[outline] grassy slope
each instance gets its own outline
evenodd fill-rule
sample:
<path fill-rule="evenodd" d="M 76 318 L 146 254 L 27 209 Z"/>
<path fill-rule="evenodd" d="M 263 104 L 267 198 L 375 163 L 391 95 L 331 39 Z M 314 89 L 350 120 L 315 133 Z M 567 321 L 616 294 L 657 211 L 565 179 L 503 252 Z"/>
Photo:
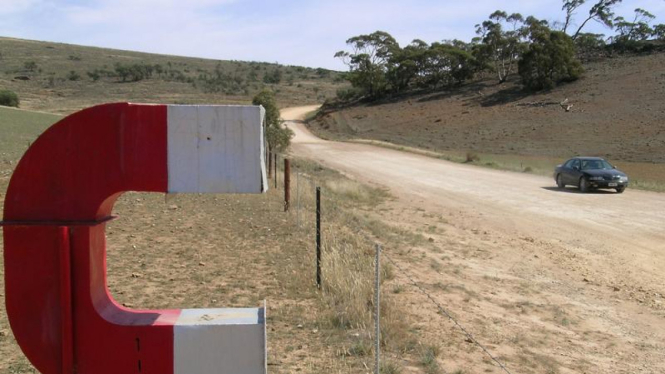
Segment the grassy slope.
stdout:
<path fill-rule="evenodd" d="M 336 89 L 342 85 L 337 72 L 267 63 L 215 60 L 152 54 L 47 42 L 24 40 L 0 37 L 0 89 L 11 89 L 19 94 L 22 108 L 59 113 L 67 113 L 99 103 L 123 101 L 173 103 L 247 103 L 255 93 L 267 85 L 277 93 L 278 103 L 283 106 L 322 102 L 326 97 L 334 96 Z M 160 64 L 165 69 L 183 74 L 190 82 L 180 81 L 165 77 L 157 77 L 137 82 L 122 82 L 116 78 L 103 78 L 94 83 L 87 73 L 97 69 L 114 70 L 115 63 L 128 65 L 137 63 Z M 222 93 L 205 93 L 198 78 L 200 74 L 212 74 L 218 65 L 223 72 L 242 79 L 241 89 Z M 263 84 L 263 76 L 275 70 L 283 72 L 280 84 Z M 26 71 L 25 62 L 34 62 L 38 65 L 35 71 Z M 71 71 L 75 71 L 81 78 L 75 81 L 67 79 Z M 31 80 L 17 80 L 16 76 L 27 76 Z M 252 80 L 249 75 L 256 73 L 256 79 Z"/>
<path fill-rule="evenodd" d="M 480 155 L 480 164 L 517 170 L 529 169 L 548 175 L 555 165 L 574 155 L 597 155 L 607 157 L 649 189 L 665 190 L 665 77 L 662 67 L 665 62 L 665 53 L 645 56 L 612 58 L 587 64 L 584 78 L 574 83 L 562 86 L 550 91 L 531 95 L 522 92 L 516 79 L 501 86 L 490 80 L 477 81 L 454 90 L 412 95 L 379 103 L 364 104 L 324 113 L 311 126 L 312 130 L 325 137 L 379 141 L 431 151 L 454 160 L 464 160 L 468 151 Z M 566 98 L 574 105 L 571 112 L 565 112 L 558 104 Z"/>
<path fill-rule="evenodd" d="M 9 167 L 17 161 L 33 140 L 42 132 L 52 124 L 60 120 L 61 116 L 45 113 L 31 112 L 12 108 L 0 107 L 0 173 L 7 173 L 11 171 Z"/>

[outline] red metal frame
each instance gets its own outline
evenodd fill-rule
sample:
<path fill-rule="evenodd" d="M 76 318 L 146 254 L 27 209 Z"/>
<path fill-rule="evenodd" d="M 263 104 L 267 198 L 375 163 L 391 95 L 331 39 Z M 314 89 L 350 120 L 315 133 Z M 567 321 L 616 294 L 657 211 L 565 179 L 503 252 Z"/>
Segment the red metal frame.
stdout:
<path fill-rule="evenodd" d="M 167 192 L 167 113 L 164 105 L 134 105 L 125 103 L 103 105 L 87 109 L 65 118 L 50 128 L 29 148 L 14 172 L 5 198 L 4 219 L 6 309 L 13 332 L 24 353 L 41 373 L 111 374 L 144 372 L 165 374 L 173 372 L 173 327 L 180 310 L 131 310 L 118 305 L 109 294 L 106 283 L 106 260 L 105 223 L 110 217 L 113 205 L 120 194 L 126 191 Z"/>

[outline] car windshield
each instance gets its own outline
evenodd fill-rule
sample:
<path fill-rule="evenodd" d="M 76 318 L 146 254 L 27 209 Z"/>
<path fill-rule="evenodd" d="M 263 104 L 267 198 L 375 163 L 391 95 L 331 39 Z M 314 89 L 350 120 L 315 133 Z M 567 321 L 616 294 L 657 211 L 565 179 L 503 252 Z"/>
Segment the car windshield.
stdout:
<path fill-rule="evenodd" d="M 607 169 L 611 169 L 613 168 L 611 164 L 604 160 L 582 160 L 582 170 L 588 170 Z"/>

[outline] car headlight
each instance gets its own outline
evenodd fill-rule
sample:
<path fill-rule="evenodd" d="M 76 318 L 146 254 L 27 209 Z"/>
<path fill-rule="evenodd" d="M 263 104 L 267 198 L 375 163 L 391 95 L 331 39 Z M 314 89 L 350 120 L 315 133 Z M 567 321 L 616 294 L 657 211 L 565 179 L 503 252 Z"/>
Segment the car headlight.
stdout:
<path fill-rule="evenodd" d="M 605 179 L 601 176 L 593 176 L 588 179 L 591 181 L 601 181 Z"/>
<path fill-rule="evenodd" d="M 628 182 L 628 177 L 626 176 L 621 176 L 620 179 L 621 182 Z"/>

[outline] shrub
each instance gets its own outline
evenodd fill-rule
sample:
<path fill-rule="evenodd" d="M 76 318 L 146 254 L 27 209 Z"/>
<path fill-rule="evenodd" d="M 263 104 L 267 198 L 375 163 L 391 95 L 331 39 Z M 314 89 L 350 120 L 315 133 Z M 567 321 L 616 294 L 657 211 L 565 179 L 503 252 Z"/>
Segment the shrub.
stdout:
<path fill-rule="evenodd" d="M 25 62 L 24 63 L 24 67 L 23 65 L 24 70 L 32 72 L 36 71 L 38 68 L 38 66 L 36 62 L 34 61 L 27 61 Z"/>
<path fill-rule="evenodd" d="M 604 48 L 606 44 L 603 34 L 585 33 L 580 33 L 574 42 L 579 52 L 582 53 L 590 52 L 600 50 Z"/>
<path fill-rule="evenodd" d="M 267 127 L 266 133 L 266 137 L 270 145 L 270 149 L 276 150 L 280 152 L 284 152 L 289 146 L 292 138 L 295 135 L 292 130 L 283 126 L 280 122 L 280 124 Z"/>
<path fill-rule="evenodd" d="M 236 72 L 231 73 L 224 70 L 224 66 L 220 63 L 218 64 L 213 72 L 201 71 L 198 77 L 198 82 L 195 82 L 193 78 L 183 78 L 190 83 L 195 84 L 203 89 L 204 92 L 209 93 L 218 93 L 235 94 L 243 92 L 249 92 L 248 87 L 248 83 L 243 76 Z"/>
<path fill-rule="evenodd" d="M 330 76 L 331 71 L 326 69 L 321 68 L 317 68 L 316 71 L 317 76 L 320 78 L 326 78 Z"/>
<path fill-rule="evenodd" d="M 348 354 L 352 356 L 369 356 L 372 352 L 372 344 L 365 339 L 360 338 L 353 346 L 348 349 Z"/>
<path fill-rule="evenodd" d="M 4 106 L 17 107 L 19 106 L 19 100 L 18 96 L 15 92 L 8 90 L 0 90 L 0 105 Z"/>
<path fill-rule="evenodd" d="M 477 162 L 475 161 L 480 161 L 480 158 L 476 153 L 472 152 L 467 152 L 466 154 L 466 158 L 465 162 L 468 163 Z"/>
<path fill-rule="evenodd" d="M 665 41 L 665 24 L 658 24 L 653 27 L 653 34 L 654 38 L 661 41 Z"/>
<path fill-rule="evenodd" d="M 425 368 L 426 373 L 431 374 L 440 373 L 440 368 L 437 359 L 439 355 L 440 351 L 440 347 L 431 345 L 429 346 L 422 347 L 421 353 L 421 357 L 420 362 Z"/>
<path fill-rule="evenodd" d="M 120 63 L 116 63 L 114 67 L 115 73 L 123 82 L 129 81 L 133 82 L 137 82 L 141 80 L 151 78 L 153 73 L 155 70 L 155 66 L 153 65 L 142 63 L 137 63 L 129 65 L 124 65 Z M 169 72 L 172 78 L 180 81 L 184 81 L 185 77 L 183 73 L 177 70 L 178 75 L 173 72 Z"/>
<path fill-rule="evenodd" d="M 77 81 L 80 79 L 80 75 L 75 71 L 73 70 L 69 72 L 67 76 L 67 79 L 71 81 Z"/>
<path fill-rule="evenodd" d="M 346 77 L 346 75 L 342 73 L 343 74 L 337 74 L 333 79 L 333 83 L 345 83 L 346 81 L 345 75 Z"/>
<path fill-rule="evenodd" d="M 87 74 L 93 81 L 96 81 L 100 79 L 101 77 L 101 72 L 97 69 L 96 69 L 92 71 L 88 71 Z"/>
<path fill-rule="evenodd" d="M 617 39 L 614 43 L 610 45 L 610 50 L 620 53 L 635 53 L 633 54 L 651 53 L 657 49 L 656 44 L 650 41 L 633 40 L 626 38 L 621 39 Z"/>
<path fill-rule="evenodd" d="M 402 371 L 401 367 L 396 364 L 397 363 L 390 361 L 386 361 L 388 362 L 382 362 L 380 368 L 380 373 L 383 374 L 400 374 Z"/>
<path fill-rule="evenodd" d="M 362 90 L 358 88 L 354 87 L 350 87 L 346 88 L 341 88 L 337 89 L 336 94 L 338 99 L 342 101 L 351 101 L 358 98 L 363 95 L 362 94 Z"/>
<path fill-rule="evenodd" d="M 583 71 L 581 64 L 575 57 L 575 48 L 573 40 L 563 32 L 547 30 L 536 34 L 532 37 L 533 41 L 530 45 L 527 51 L 523 55 L 518 65 L 521 78 L 525 87 L 532 90 L 539 90 L 552 88 L 561 82 L 567 82 L 577 80 L 581 75 Z"/>
<path fill-rule="evenodd" d="M 294 135 L 293 131 L 283 126 L 280 117 L 279 110 L 276 103 L 274 94 L 271 90 L 264 89 L 253 98 L 252 105 L 262 105 L 266 112 L 265 116 L 266 130 L 266 136 L 270 149 L 282 152 L 286 150 L 289 147 L 291 139 Z"/>
<path fill-rule="evenodd" d="M 264 76 L 263 78 L 263 82 L 267 84 L 278 84 L 281 82 L 282 78 L 282 71 L 278 68 L 277 68 L 271 72 L 267 72 Z"/>

